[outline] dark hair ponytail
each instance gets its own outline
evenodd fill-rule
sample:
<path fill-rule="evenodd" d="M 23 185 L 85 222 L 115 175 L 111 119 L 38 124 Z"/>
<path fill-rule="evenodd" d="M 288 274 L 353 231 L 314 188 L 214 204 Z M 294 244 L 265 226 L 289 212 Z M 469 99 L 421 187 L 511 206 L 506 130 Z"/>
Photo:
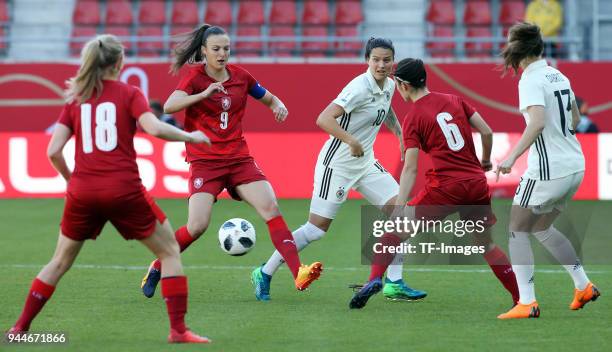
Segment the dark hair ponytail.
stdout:
<path fill-rule="evenodd" d="M 379 37 L 370 37 L 366 44 L 365 51 L 365 59 L 368 61 L 372 50 L 375 48 L 381 48 L 388 49 L 392 51 L 392 55 L 394 58 L 395 52 L 394 45 L 390 39 Z"/>
<path fill-rule="evenodd" d="M 544 48 L 544 44 L 540 29 L 537 25 L 525 22 L 520 22 L 511 27 L 509 31 L 508 42 L 501 53 L 504 61 L 503 67 L 504 75 L 508 70 L 511 67 L 516 75 L 517 74 L 522 60 L 529 57 L 538 57 L 542 55 Z"/>
<path fill-rule="evenodd" d="M 221 35 L 226 34 L 226 31 L 222 28 L 218 26 L 214 26 L 207 24 L 203 24 L 202 26 L 183 36 L 185 39 L 177 44 L 173 50 L 174 54 L 174 58 L 171 67 L 171 72 L 176 75 L 181 68 L 181 67 L 187 63 L 191 64 L 192 63 L 202 62 L 204 58 L 201 50 L 201 46 L 206 46 L 207 38 L 211 35 Z"/>
<path fill-rule="evenodd" d="M 409 83 L 413 88 L 418 89 L 426 87 L 427 77 L 427 73 L 425 68 L 424 63 L 421 59 L 407 58 L 401 60 L 398 64 L 394 74 L 394 76 L 399 78 L 401 80 Z"/>

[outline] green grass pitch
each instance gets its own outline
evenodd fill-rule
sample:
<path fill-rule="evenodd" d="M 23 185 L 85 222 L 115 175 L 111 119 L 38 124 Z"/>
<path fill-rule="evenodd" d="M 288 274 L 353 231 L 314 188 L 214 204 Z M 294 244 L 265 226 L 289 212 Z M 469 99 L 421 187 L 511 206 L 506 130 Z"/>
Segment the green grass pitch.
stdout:
<path fill-rule="evenodd" d="M 194 350 L 225 351 L 393 351 L 400 350 L 423 351 L 464 350 L 529 351 L 546 350 L 569 351 L 606 350 L 612 342 L 611 265 L 585 265 L 602 292 L 600 300 L 577 312 L 567 309 L 574 289 L 570 279 L 558 266 L 537 266 L 536 289 L 542 313 L 541 318 L 518 321 L 497 321 L 496 316 L 510 308 L 510 298 L 485 266 L 419 266 L 406 268 L 405 278 L 411 286 L 428 291 L 429 296 L 421 302 L 388 302 L 379 294 L 361 311 L 350 311 L 347 304 L 353 292 L 346 285 L 366 280 L 369 267 L 360 264 L 360 224 L 357 220 L 362 201 L 349 201 L 343 208 L 326 237 L 301 253 L 305 263 L 320 259 L 325 265 L 323 276 L 306 292 L 295 292 L 288 270 L 282 268 L 272 282 L 272 302 L 264 303 L 255 301 L 250 282 L 250 271 L 267 259 L 273 249 L 265 225 L 246 204 L 223 200 L 214 206 L 212 223 L 207 233 L 182 256 L 190 286 L 188 324 L 192 329 L 213 339 L 210 346 L 168 346 L 165 342 L 168 326 L 164 303 L 158 292 L 153 299 L 145 299 L 140 292 L 140 280 L 152 256 L 136 241 L 124 242 L 109 224 L 98 240 L 87 242 L 75 265 L 61 281 L 52 299 L 32 325 L 33 331 L 59 331 L 68 333 L 69 345 L 56 347 L 0 345 L 0 351 L 181 351 Z M 31 281 L 53 253 L 63 202 L 59 200 L 0 200 L 0 331 L 8 329 L 18 316 Z M 217 229 L 224 220 L 232 217 L 242 217 L 252 221 L 258 232 L 258 242 L 253 251 L 244 257 L 231 257 L 222 253 L 217 244 Z M 602 214 L 612 214 L 612 202 L 575 202 L 572 213 L 591 220 L 590 231 L 610 235 L 608 218 L 593 219 L 593 208 Z M 286 200 L 279 203 L 291 229 L 306 221 L 308 200 Z M 185 200 L 158 200 L 175 227 L 185 224 L 187 211 Z M 496 238 L 505 246 L 506 201 L 497 200 L 495 204 L 500 222 L 496 229 Z"/>

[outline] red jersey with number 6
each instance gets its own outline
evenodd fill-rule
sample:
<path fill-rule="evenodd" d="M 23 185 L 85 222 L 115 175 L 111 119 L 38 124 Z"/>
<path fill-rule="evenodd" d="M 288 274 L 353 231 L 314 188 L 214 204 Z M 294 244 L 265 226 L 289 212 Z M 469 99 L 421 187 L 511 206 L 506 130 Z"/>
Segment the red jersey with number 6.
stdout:
<path fill-rule="evenodd" d="M 204 144 L 186 144 L 187 162 L 198 160 L 232 160 L 250 158 L 249 150 L 242 132 L 242 123 L 249 93 L 258 83 L 246 70 L 238 66 L 229 64 L 226 68 L 231 78 L 222 83 L 227 93 L 217 91 L 208 98 L 202 100 L 186 108 L 185 131 L 191 131 L 200 130 L 211 139 L 211 147 Z M 175 90 L 183 91 L 189 95 L 201 93 L 211 84 L 217 82 L 206 73 L 204 64 L 191 67 L 189 72 L 179 83 Z"/>
<path fill-rule="evenodd" d="M 476 155 L 469 119 L 476 111 L 473 107 L 459 97 L 454 95 L 432 92 L 418 100 L 411 106 L 403 122 L 403 132 L 405 148 L 418 148 L 429 154 L 433 163 L 433 168 L 427 171 L 426 176 L 431 187 L 467 179 L 484 178 L 484 172 Z"/>
<path fill-rule="evenodd" d="M 141 181 L 136 161 L 136 154 L 133 141 L 136 130 L 137 119 L 144 113 L 150 111 L 147 99 L 138 88 L 118 81 L 108 80 L 103 80 L 102 94 L 97 100 L 95 92 L 91 98 L 82 104 L 74 102 L 65 105 L 62 111 L 58 122 L 70 128 L 75 136 L 75 168 L 69 183 L 69 189 L 103 189 L 107 187 L 140 187 Z"/>

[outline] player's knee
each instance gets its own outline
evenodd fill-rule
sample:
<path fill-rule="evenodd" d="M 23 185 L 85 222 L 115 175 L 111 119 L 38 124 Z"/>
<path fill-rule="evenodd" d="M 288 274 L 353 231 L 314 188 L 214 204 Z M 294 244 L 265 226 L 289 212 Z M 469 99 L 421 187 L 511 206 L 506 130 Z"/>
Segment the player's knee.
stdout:
<path fill-rule="evenodd" d="M 326 231 L 326 230 L 320 228 L 314 225 L 309 222 L 307 222 L 307 223 L 303 225 L 303 229 L 305 237 L 308 242 L 308 243 L 319 240 L 325 235 Z"/>
<path fill-rule="evenodd" d="M 263 217 L 268 219 L 273 218 L 281 214 L 278 205 L 278 203 L 274 200 L 272 200 L 267 202 L 259 207 L 259 211 L 263 216 Z"/>
<path fill-rule="evenodd" d="M 187 225 L 187 229 L 190 235 L 194 237 L 195 238 L 197 238 L 203 234 L 207 229 L 209 225 L 209 221 L 207 220 L 198 219 L 196 220 L 190 220 Z"/>

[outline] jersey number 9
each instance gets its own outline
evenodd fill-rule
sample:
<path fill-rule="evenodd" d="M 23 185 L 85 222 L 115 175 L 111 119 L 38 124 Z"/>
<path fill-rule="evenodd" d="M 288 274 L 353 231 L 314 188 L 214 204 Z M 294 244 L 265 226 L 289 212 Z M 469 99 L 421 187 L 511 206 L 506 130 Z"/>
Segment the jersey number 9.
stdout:
<path fill-rule="evenodd" d="M 105 102 L 97 105 L 95 113 L 95 144 L 97 149 L 101 151 L 108 152 L 114 150 L 117 146 L 118 140 L 116 122 L 116 107 L 114 103 L 110 102 Z M 87 154 L 93 152 L 93 141 L 91 123 L 92 108 L 91 104 L 81 104 L 81 120 L 82 142 L 83 152 Z"/>
<path fill-rule="evenodd" d="M 458 126 L 453 123 L 448 123 L 454 118 L 449 113 L 443 112 L 444 113 L 439 113 L 436 117 L 438 123 L 447 141 L 448 147 L 453 151 L 457 151 L 461 150 L 465 146 L 465 142 L 461 134 Z"/>
<path fill-rule="evenodd" d="M 227 129 L 229 117 L 228 112 L 222 112 L 220 115 L 220 128 L 224 130 Z"/>

